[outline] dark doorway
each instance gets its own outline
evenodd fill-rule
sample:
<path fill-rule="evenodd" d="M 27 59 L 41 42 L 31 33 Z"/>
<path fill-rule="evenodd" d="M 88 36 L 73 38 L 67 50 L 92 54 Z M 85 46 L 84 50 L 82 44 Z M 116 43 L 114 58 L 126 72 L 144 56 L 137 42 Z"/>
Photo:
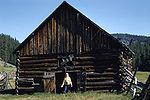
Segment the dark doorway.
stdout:
<path fill-rule="evenodd" d="M 64 88 L 61 88 L 62 83 L 65 76 L 65 73 L 63 72 L 59 73 L 55 73 L 56 79 L 55 81 L 56 85 L 56 93 L 63 93 Z M 77 90 L 77 73 L 75 72 L 68 72 L 70 77 L 71 77 L 72 82 L 73 86 L 71 89 L 71 92 L 76 92 Z"/>

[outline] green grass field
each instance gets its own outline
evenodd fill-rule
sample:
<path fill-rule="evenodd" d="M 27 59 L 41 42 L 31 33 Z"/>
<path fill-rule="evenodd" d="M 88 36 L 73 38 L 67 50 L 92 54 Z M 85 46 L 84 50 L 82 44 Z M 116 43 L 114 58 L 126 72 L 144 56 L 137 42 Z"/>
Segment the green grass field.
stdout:
<path fill-rule="evenodd" d="M 150 74 L 150 72 L 144 72 L 138 71 L 136 74 L 137 79 L 142 82 L 145 83 L 147 79 Z"/>
<path fill-rule="evenodd" d="M 17 95 L 2 95 L 0 96 L 0 100 L 131 100 L 131 96 L 127 95 L 120 94 L 118 95 L 114 93 L 102 93 L 90 92 L 86 92 L 84 93 L 72 93 L 62 94 L 58 94 L 42 93 L 37 93 L 30 95 L 21 95 L 15 96 Z"/>
<path fill-rule="evenodd" d="M 28 94 L 22 95 L 13 95 L 9 94 L 8 96 L 8 94 L 4 95 L 0 94 L 0 100 L 131 100 L 131 98 L 132 98 L 130 94 L 128 95 L 121 94 L 111 93 L 106 93 L 90 92 L 86 92 L 82 93 L 73 93 L 63 94 L 59 94 L 43 93 L 35 93 L 31 95 L 26 95 Z M 150 74 L 150 72 L 137 72 L 136 76 L 140 81 L 145 82 Z M 2 68 L 0 66 L 0 71 L 4 71 L 4 70 L 8 72 L 16 71 L 15 70 L 15 68 L 8 68 L 10 67 Z M 12 84 L 14 84 L 13 81 Z"/>
<path fill-rule="evenodd" d="M 16 68 L 12 67 L 4 67 L 0 66 L 0 72 L 3 72 L 4 71 L 9 73 L 17 71 L 16 70 Z"/>

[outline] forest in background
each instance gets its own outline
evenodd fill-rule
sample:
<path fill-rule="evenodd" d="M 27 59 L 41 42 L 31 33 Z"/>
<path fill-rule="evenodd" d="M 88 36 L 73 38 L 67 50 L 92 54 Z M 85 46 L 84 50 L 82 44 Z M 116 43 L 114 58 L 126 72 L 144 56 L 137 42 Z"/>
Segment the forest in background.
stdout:
<path fill-rule="evenodd" d="M 0 60 L 2 60 L 11 64 L 15 64 L 15 60 L 16 60 L 15 54 L 13 54 L 13 52 L 20 43 L 19 42 L 19 41 L 14 38 L 13 38 L 9 35 L 8 35 L 1 33 L 0 36 Z"/>
<path fill-rule="evenodd" d="M 118 34 L 111 34 L 120 41 L 122 42 L 131 48 L 135 53 L 134 65 L 139 68 L 138 69 L 138 70 L 145 71 L 150 71 L 150 37 L 143 36 L 139 36 L 135 35 L 116 33 Z M 19 42 L 19 41 L 14 38 L 13 38 L 9 35 L 8 35 L 1 33 L 0 36 L 0 58 L 1 58 L 5 61 L 12 64 L 15 64 L 16 57 L 15 56 L 13 53 L 13 52 L 20 43 Z"/>
<path fill-rule="evenodd" d="M 126 34 L 122 34 L 118 33 L 120 34 L 111 34 L 120 41 L 127 45 L 127 47 L 128 45 L 130 49 L 135 53 L 134 64 L 138 69 L 138 70 L 143 71 L 150 71 L 150 37 L 145 36 L 141 36 Z"/>

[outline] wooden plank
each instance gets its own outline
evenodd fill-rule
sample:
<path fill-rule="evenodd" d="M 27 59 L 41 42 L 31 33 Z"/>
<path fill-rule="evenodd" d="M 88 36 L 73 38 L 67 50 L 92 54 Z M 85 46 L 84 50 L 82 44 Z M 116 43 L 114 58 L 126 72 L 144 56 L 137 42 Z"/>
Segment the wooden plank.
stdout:
<path fill-rule="evenodd" d="M 62 41 L 62 45 L 61 43 L 62 47 L 62 53 L 65 53 L 65 29 L 64 25 L 65 23 L 64 18 L 65 20 L 64 11 L 62 11 L 62 39 L 61 37 Z"/>
<path fill-rule="evenodd" d="M 61 49 L 60 47 L 61 43 L 60 44 L 61 35 L 60 37 L 61 32 L 60 29 L 61 31 L 60 26 L 61 23 L 60 22 L 60 17 L 58 17 L 57 18 L 57 52 L 60 53 Z M 57 15 L 58 16 L 58 12 Z"/>
<path fill-rule="evenodd" d="M 85 23 L 85 49 L 86 53 L 88 50 L 88 25 L 86 21 Z"/>
<path fill-rule="evenodd" d="M 38 47 L 37 41 L 38 41 L 37 37 L 37 33 L 34 33 L 34 44 L 33 45 L 34 51 L 33 55 L 37 55 L 38 53 L 38 49 L 37 51 Z"/>
<path fill-rule="evenodd" d="M 55 53 L 59 53 L 58 50 L 59 52 L 58 45 L 58 20 L 56 14 L 55 17 L 56 15 L 55 20 L 56 18 L 55 23 L 55 37 L 56 39 L 55 50 L 56 48 Z"/>
<path fill-rule="evenodd" d="M 30 90 L 35 88 L 33 87 L 20 87 L 17 89 L 22 90 Z"/>
<path fill-rule="evenodd" d="M 32 60 L 45 59 L 56 59 L 57 60 L 56 56 L 57 58 L 57 55 L 30 55 L 28 56 L 22 56 L 20 57 L 20 61 Z"/>
<path fill-rule="evenodd" d="M 67 34 L 66 27 L 67 29 L 66 24 L 66 10 L 64 10 L 63 13 L 63 31 L 64 35 L 63 39 L 64 43 L 64 53 L 67 53 Z M 66 9 L 65 7 L 64 9 Z"/>
<path fill-rule="evenodd" d="M 40 71 L 38 70 L 43 71 L 50 71 L 54 69 L 58 69 L 57 68 L 56 66 L 52 67 L 53 66 L 45 66 L 47 67 L 42 66 L 38 67 L 40 66 L 36 67 L 26 67 L 28 68 L 24 67 L 26 68 L 21 68 L 20 71 Z"/>
<path fill-rule="evenodd" d="M 43 75 L 19 75 L 19 78 L 43 78 Z"/>
<path fill-rule="evenodd" d="M 43 54 L 43 34 L 41 30 L 40 30 L 38 34 L 39 34 L 38 36 L 39 42 L 38 41 L 39 44 L 39 48 L 38 46 L 39 50 L 39 54 Z"/>
<path fill-rule="evenodd" d="M 85 24 L 83 20 L 82 27 L 82 52 L 85 52 Z"/>
<path fill-rule="evenodd" d="M 52 53 L 56 53 L 55 48 L 56 50 L 56 35 L 55 31 L 56 33 L 56 29 L 55 26 L 56 28 L 55 24 L 56 26 L 55 21 L 56 21 L 55 18 L 52 18 Z"/>
<path fill-rule="evenodd" d="M 90 68 L 97 69 L 101 69 L 102 71 L 107 70 L 119 70 L 117 69 L 111 65 L 96 65 L 98 66 L 86 65 L 88 66 L 82 65 L 84 66 L 72 66 L 69 68 L 75 69 L 79 68 L 83 68 L 87 69 Z M 114 66 L 115 66 L 115 65 L 114 64 Z"/>
<path fill-rule="evenodd" d="M 76 57 L 72 58 L 76 61 L 82 61 L 80 62 L 85 61 L 91 61 L 89 60 L 94 61 L 99 61 L 103 60 L 101 61 L 106 60 L 115 60 L 113 59 L 118 60 L 119 60 L 116 55 L 112 56 L 113 55 L 105 56 L 100 56 L 102 55 L 99 56 L 95 57 L 97 56 L 93 57 L 95 56 L 90 56 Z"/>
<path fill-rule="evenodd" d="M 112 90 L 120 88 L 120 86 L 87 86 L 86 89 L 89 90 Z"/>
<path fill-rule="evenodd" d="M 47 44 L 48 46 L 47 37 L 47 25 L 46 23 L 43 27 L 43 54 L 47 54 Z"/>
<path fill-rule="evenodd" d="M 105 65 L 116 64 L 117 61 L 113 60 L 115 61 L 104 61 L 106 60 L 99 62 L 93 61 L 79 62 L 76 61 L 74 64 L 76 66 L 81 66 L 86 65 L 84 66 L 90 65 L 94 66 L 101 65 Z"/>
<path fill-rule="evenodd" d="M 39 49 L 40 45 L 39 42 L 40 44 L 40 38 L 39 40 L 40 36 L 39 38 L 40 34 L 41 33 L 37 32 L 37 54 L 40 54 L 40 47 Z"/>
<path fill-rule="evenodd" d="M 70 32 L 71 30 L 71 35 L 69 36 L 71 36 L 70 40 L 71 44 L 71 52 L 76 52 L 76 43 L 75 30 L 75 22 L 74 24 L 75 20 L 74 16 L 75 17 L 73 10 L 72 12 L 72 10 L 71 8 L 70 11 L 70 20 L 71 28 Z"/>
<path fill-rule="evenodd" d="M 25 45 L 24 46 L 24 55 L 28 55 L 28 51 L 27 53 L 28 47 L 27 49 L 28 44 L 27 44 Z"/>
<path fill-rule="evenodd" d="M 49 41 L 48 39 L 49 44 L 48 49 L 49 47 L 49 51 L 47 52 L 51 53 L 52 51 L 52 19 L 50 19 L 48 23 L 48 33 Z"/>
<path fill-rule="evenodd" d="M 32 82 L 19 82 L 18 85 L 20 87 L 34 87 L 32 84 L 34 83 Z"/>
<path fill-rule="evenodd" d="M 39 74 L 37 73 L 42 74 L 46 71 L 19 71 L 19 73 L 24 74 L 31 74 L 29 73 L 34 74 Z"/>
<path fill-rule="evenodd" d="M 108 86 L 119 85 L 117 83 L 112 80 L 104 80 L 106 81 L 98 82 L 88 82 L 87 81 L 86 86 Z"/>
<path fill-rule="evenodd" d="M 41 63 L 53 63 L 51 62 L 56 63 L 57 63 L 57 59 L 38 59 L 36 60 L 37 59 L 33 60 L 21 61 L 20 64 L 28 64 Z"/>
<path fill-rule="evenodd" d="M 67 50 L 65 51 L 69 52 L 70 44 L 70 40 L 69 42 L 70 38 L 69 27 L 69 12 L 67 6 L 66 8 L 66 44 Z"/>
<path fill-rule="evenodd" d="M 74 23 L 76 27 L 75 26 L 75 30 L 76 42 L 76 46 L 75 44 L 76 48 L 75 46 L 77 54 L 79 54 L 80 50 L 79 52 L 80 48 L 79 45 L 80 47 L 79 43 L 80 31 L 80 17 L 79 13 L 74 13 L 76 14 L 75 17 L 76 17 L 75 20 L 76 23 Z"/>
<path fill-rule="evenodd" d="M 89 77 L 91 78 L 87 77 L 87 82 L 90 81 L 95 81 L 93 82 L 97 81 L 101 81 L 110 80 L 114 80 L 114 79 L 113 75 L 112 77 Z"/>
<path fill-rule="evenodd" d="M 63 20 L 62 13 L 63 11 L 61 9 L 60 14 L 60 53 L 63 53 L 63 44 L 62 46 L 63 42 Z"/>
<path fill-rule="evenodd" d="M 100 73 L 90 72 L 85 74 L 87 74 L 87 77 L 94 77 L 105 76 L 109 76 L 107 77 L 112 76 L 113 76 L 117 74 L 117 72 L 108 72 Z"/>
<path fill-rule="evenodd" d="M 93 32 L 92 25 L 89 27 L 91 27 L 90 30 L 90 39 L 91 37 L 90 42 L 91 46 L 90 47 L 90 51 L 93 51 Z"/>
<path fill-rule="evenodd" d="M 20 55 L 23 55 L 24 54 L 24 50 L 23 47 L 20 51 Z"/>
<path fill-rule="evenodd" d="M 40 66 L 38 67 L 43 66 L 43 67 L 46 66 L 44 67 L 48 66 L 51 67 L 49 66 L 55 67 L 56 66 L 57 67 L 58 66 L 57 63 L 43 63 L 39 64 L 28 64 L 20 65 L 20 68 L 27 67 L 36 67 Z"/>

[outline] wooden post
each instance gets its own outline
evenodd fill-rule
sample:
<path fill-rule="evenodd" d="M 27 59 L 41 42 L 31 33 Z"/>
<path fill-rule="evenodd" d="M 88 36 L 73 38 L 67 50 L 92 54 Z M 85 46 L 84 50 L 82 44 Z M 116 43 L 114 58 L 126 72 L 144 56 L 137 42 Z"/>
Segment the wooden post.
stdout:
<path fill-rule="evenodd" d="M 21 52 L 17 51 L 16 56 L 17 56 L 16 61 L 16 66 L 17 70 L 16 71 L 16 75 L 15 86 L 16 94 L 18 95 L 19 94 L 18 87 L 19 74 L 20 61 L 20 53 Z"/>
<path fill-rule="evenodd" d="M 83 83 L 83 92 L 87 91 L 86 90 L 87 80 L 86 81 L 87 76 L 85 68 L 82 68 L 82 70 L 81 74 L 82 80 L 81 80 Z"/>
<path fill-rule="evenodd" d="M 83 91 L 86 92 L 86 91 L 87 79 L 86 81 L 87 75 L 85 71 L 84 74 L 84 87 Z"/>
<path fill-rule="evenodd" d="M 5 90 L 8 89 L 8 73 L 5 73 L 6 77 L 5 75 Z"/>

